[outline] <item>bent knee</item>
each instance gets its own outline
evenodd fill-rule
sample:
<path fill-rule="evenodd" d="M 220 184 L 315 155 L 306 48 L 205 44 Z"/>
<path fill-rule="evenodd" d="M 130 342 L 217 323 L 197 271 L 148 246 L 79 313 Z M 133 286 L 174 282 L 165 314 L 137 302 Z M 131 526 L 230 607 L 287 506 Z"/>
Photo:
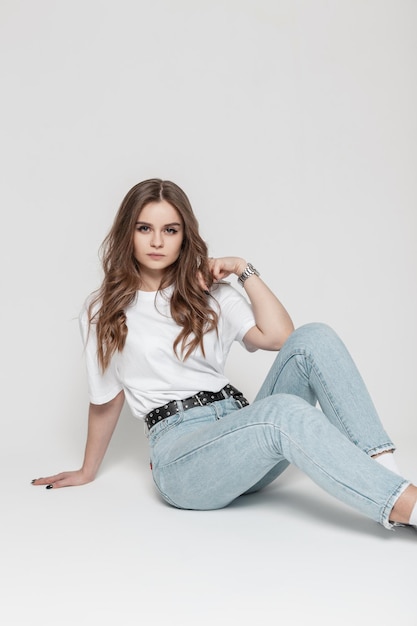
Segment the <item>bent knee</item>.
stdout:
<path fill-rule="evenodd" d="M 316 345 L 322 345 L 336 340 L 340 342 L 340 339 L 332 327 L 323 322 L 311 322 L 297 328 L 290 337 L 295 341 L 301 342 L 306 346 L 313 344 Z"/>

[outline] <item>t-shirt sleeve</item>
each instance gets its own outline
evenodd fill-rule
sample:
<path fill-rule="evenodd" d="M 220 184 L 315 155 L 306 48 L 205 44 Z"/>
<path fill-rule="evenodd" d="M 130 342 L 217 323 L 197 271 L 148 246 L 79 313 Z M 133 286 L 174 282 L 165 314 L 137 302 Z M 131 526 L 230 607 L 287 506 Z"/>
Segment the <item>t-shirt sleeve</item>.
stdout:
<path fill-rule="evenodd" d="M 89 325 L 87 310 L 85 306 L 80 314 L 79 319 L 80 330 L 84 347 L 85 360 L 86 364 L 89 399 L 91 403 L 100 405 L 112 400 L 123 388 L 117 374 L 117 370 L 116 359 L 113 357 L 108 367 L 103 374 L 99 365 L 97 357 L 97 342 L 96 337 L 95 324 Z"/>
<path fill-rule="evenodd" d="M 238 341 L 244 347 L 243 339 L 248 330 L 256 325 L 252 308 L 248 300 L 233 287 L 227 283 L 218 285 L 218 289 L 214 290 L 213 295 L 218 302 L 220 307 L 223 330 L 223 338 L 228 342 Z"/>

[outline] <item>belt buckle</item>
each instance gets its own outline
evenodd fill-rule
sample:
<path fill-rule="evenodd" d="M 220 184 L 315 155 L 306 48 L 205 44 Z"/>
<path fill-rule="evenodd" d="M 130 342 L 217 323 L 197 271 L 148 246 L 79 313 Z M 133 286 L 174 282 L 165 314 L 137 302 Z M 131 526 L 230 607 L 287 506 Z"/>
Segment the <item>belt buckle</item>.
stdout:
<path fill-rule="evenodd" d="M 199 395 L 197 393 L 194 397 L 196 398 L 200 406 L 202 407 L 206 406 L 206 405 L 202 403 Z"/>

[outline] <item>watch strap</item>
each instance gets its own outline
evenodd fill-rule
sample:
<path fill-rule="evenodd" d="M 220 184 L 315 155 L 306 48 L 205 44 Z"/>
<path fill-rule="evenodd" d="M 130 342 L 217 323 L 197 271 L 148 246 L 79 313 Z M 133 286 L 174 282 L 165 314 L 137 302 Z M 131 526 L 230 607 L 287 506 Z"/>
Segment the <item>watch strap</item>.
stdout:
<path fill-rule="evenodd" d="M 245 269 L 242 273 L 238 278 L 238 281 L 243 288 L 245 282 L 250 276 L 254 275 L 258 276 L 261 274 L 254 267 L 251 263 L 248 263 Z"/>

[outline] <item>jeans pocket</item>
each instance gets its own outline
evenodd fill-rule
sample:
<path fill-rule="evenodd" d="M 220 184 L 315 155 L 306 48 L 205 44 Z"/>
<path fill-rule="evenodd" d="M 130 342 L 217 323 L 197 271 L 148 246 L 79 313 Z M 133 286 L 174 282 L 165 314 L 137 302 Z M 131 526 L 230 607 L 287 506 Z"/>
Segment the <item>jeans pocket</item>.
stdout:
<path fill-rule="evenodd" d="M 148 439 L 151 446 L 155 444 L 165 434 L 173 428 L 178 425 L 183 421 L 184 412 L 181 411 L 171 416 L 166 418 L 160 422 L 154 425 L 148 434 Z"/>

